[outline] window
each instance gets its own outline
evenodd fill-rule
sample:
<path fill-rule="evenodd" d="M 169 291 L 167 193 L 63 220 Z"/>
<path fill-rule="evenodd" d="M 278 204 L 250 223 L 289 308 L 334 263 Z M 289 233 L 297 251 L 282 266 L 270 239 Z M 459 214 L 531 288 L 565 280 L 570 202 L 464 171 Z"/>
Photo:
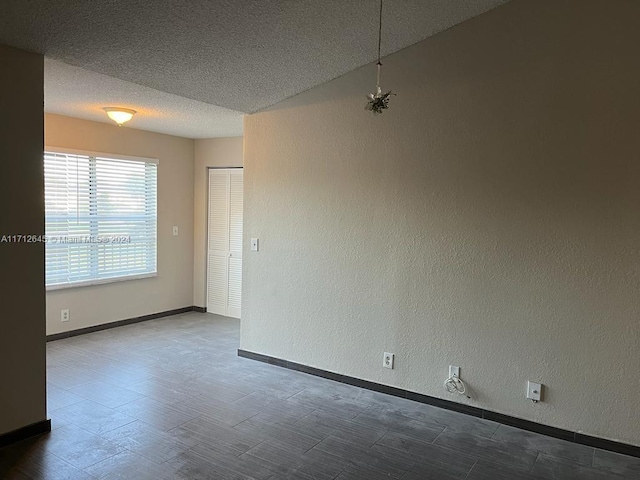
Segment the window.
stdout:
<path fill-rule="evenodd" d="M 157 273 L 157 166 L 155 161 L 118 158 L 87 154 L 63 153 L 46 151 L 44 159 L 45 193 L 45 275 L 47 288 L 52 289 L 152 276 Z"/>

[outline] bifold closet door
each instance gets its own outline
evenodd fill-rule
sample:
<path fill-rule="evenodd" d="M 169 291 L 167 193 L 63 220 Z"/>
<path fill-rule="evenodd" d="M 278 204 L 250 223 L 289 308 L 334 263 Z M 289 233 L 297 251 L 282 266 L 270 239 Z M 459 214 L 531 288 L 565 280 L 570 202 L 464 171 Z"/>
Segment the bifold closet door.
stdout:
<path fill-rule="evenodd" d="M 209 174 L 208 240 L 207 297 L 207 312 L 231 317 L 240 318 L 241 308 L 242 264 L 242 230 L 243 208 L 243 173 L 241 169 L 210 169 Z"/>
<path fill-rule="evenodd" d="M 241 310 L 242 270 L 243 218 L 243 171 L 240 169 L 231 169 L 229 173 L 229 246 L 228 286 L 227 305 L 227 316 L 240 318 Z"/>

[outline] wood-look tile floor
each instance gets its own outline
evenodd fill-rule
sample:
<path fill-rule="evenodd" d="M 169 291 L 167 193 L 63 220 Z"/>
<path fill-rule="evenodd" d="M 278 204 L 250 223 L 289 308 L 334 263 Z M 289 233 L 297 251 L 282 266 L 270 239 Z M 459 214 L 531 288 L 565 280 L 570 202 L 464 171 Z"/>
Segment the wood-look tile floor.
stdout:
<path fill-rule="evenodd" d="M 53 427 L 52 433 L 0 450 L 0 477 L 10 479 L 227 479 L 231 480 L 322 479 L 355 480 L 399 479 L 406 480 L 441 479 L 495 480 L 554 479 L 640 479 L 640 459 L 610 453 L 350 386 L 238 357 L 239 321 L 206 314 L 189 313 L 48 343 L 48 408 Z"/>

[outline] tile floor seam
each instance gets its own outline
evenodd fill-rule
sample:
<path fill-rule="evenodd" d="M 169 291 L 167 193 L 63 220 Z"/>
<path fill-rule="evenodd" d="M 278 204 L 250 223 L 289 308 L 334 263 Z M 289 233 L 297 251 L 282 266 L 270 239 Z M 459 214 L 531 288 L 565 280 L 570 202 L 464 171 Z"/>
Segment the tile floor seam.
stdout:
<path fill-rule="evenodd" d="M 74 466 L 74 465 L 63 458 L 55 453 L 56 452 L 51 452 L 52 456 L 53 455 L 61 461 L 74 468 L 75 469 L 82 471 L 84 470 L 82 469 Z M 31 475 L 30 477 L 32 477 Z"/>
<path fill-rule="evenodd" d="M 447 429 L 446 425 L 441 432 L 436 436 L 432 442 L 429 442 L 433 445 L 436 445 L 436 442 L 439 438 Z"/>
<path fill-rule="evenodd" d="M 540 452 L 539 451 L 534 462 L 533 463 L 533 464 L 529 470 L 529 473 L 533 475 L 533 471 L 534 469 L 536 464 L 540 458 L 540 456 L 543 454 Z"/>
<path fill-rule="evenodd" d="M 254 456 L 256 455 L 250 454 L 250 452 L 264 443 L 268 441 L 266 439 L 259 442 L 259 443 L 252 447 L 248 450 L 239 455 L 238 458 L 239 458 L 247 454 L 248 454 L 257 458 L 261 458 L 259 457 Z"/>
<path fill-rule="evenodd" d="M 312 446 L 303 452 L 303 454 L 305 454 L 314 448 L 320 443 L 324 440 L 320 440 L 318 441 Z"/>
<path fill-rule="evenodd" d="M 474 467 L 478 464 L 479 460 L 480 459 L 476 459 L 471 467 L 467 473 L 465 477 L 465 480 L 467 480 L 471 474 L 471 471 L 472 473 Z"/>
<path fill-rule="evenodd" d="M 338 479 L 339 476 L 340 478 L 340 474 L 341 476 L 343 472 L 344 474 L 344 469 L 342 470 L 335 476 L 330 480 L 334 480 Z"/>
<path fill-rule="evenodd" d="M 77 469 L 81 471 L 92 477 L 94 476 L 90 474 L 85 470 L 104 461 L 108 460 L 120 454 L 124 451 L 129 451 L 125 448 L 123 447 L 119 447 L 123 449 L 123 450 L 116 453 L 107 457 L 103 458 L 100 460 L 89 465 L 85 466 L 81 468 L 73 466 Z"/>

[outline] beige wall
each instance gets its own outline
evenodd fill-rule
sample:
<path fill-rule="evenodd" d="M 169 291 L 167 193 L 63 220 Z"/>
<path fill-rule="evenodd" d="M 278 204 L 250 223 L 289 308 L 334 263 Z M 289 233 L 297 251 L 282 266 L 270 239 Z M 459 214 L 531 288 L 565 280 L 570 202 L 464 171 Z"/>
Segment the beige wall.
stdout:
<path fill-rule="evenodd" d="M 193 166 L 194 144 L 193 140 L 138 130 L 130 128 L 54 115 L 45 115 L 45 146 L 155 158 L 159 159 L 158 174 L 158 277 L 47 292 L 47 333 L 51 334 L 179 308 L 192 306 L 193 296 Z M 59 312 L 63 309 L 70 309 L 70 322 L 61 323 Z M 179 236 L 172 236 L 172 226 L 179 226 Z"/>
<path fill-rule="evenodd" d="M 0 302 L 2 306 L 0 321 L 0 434 L 45 420 L 46 416 L 44 250 L 44 243 L 0 243 Z M 0 77 L 0 138 L 0 239 L 5 235 L 44 235 L 44 193 L 42 153 L 43 149 L 43 56 L 0 45 L 0 62 L 3 72 Z"/>
<path fill-rule="evenodd" d="M 207 168 L 212 167 L 243 167 L 243 141 L 242 137 L 225 138 L 199 139 L 195 140 L 194 199 L 194 241 L 193 278 L 193 306 L 206 307 L 206 254 L 208 177 Z"/>
<path fill-rule="evenodd" d="M 384 59 L 383 86 L 399 93 L 379 118 L 364 110 L 365 94 L 372 90 L 376 73 L 372 64 L 245 119 L 245 238 L 260 237 L 261 252 L 244 252 L 244 288 L 241 348 L 454 401 L 465 401 L 442 390 L 449 364 L 459 365 L 475 395 L 469 404 L 538 422 L 640 445 L 640 382 L 636 381 L 640 348 L 640 213 L 640 123 L 639 2 L 619 0 L 517 0 Z M 524 398 L 527 379 L 543 382 L 548 388 L 545 403 L 534 404 Z M 383 351 L 395 352 L 398 366 L 393 370 L 381 368 Z"/>

